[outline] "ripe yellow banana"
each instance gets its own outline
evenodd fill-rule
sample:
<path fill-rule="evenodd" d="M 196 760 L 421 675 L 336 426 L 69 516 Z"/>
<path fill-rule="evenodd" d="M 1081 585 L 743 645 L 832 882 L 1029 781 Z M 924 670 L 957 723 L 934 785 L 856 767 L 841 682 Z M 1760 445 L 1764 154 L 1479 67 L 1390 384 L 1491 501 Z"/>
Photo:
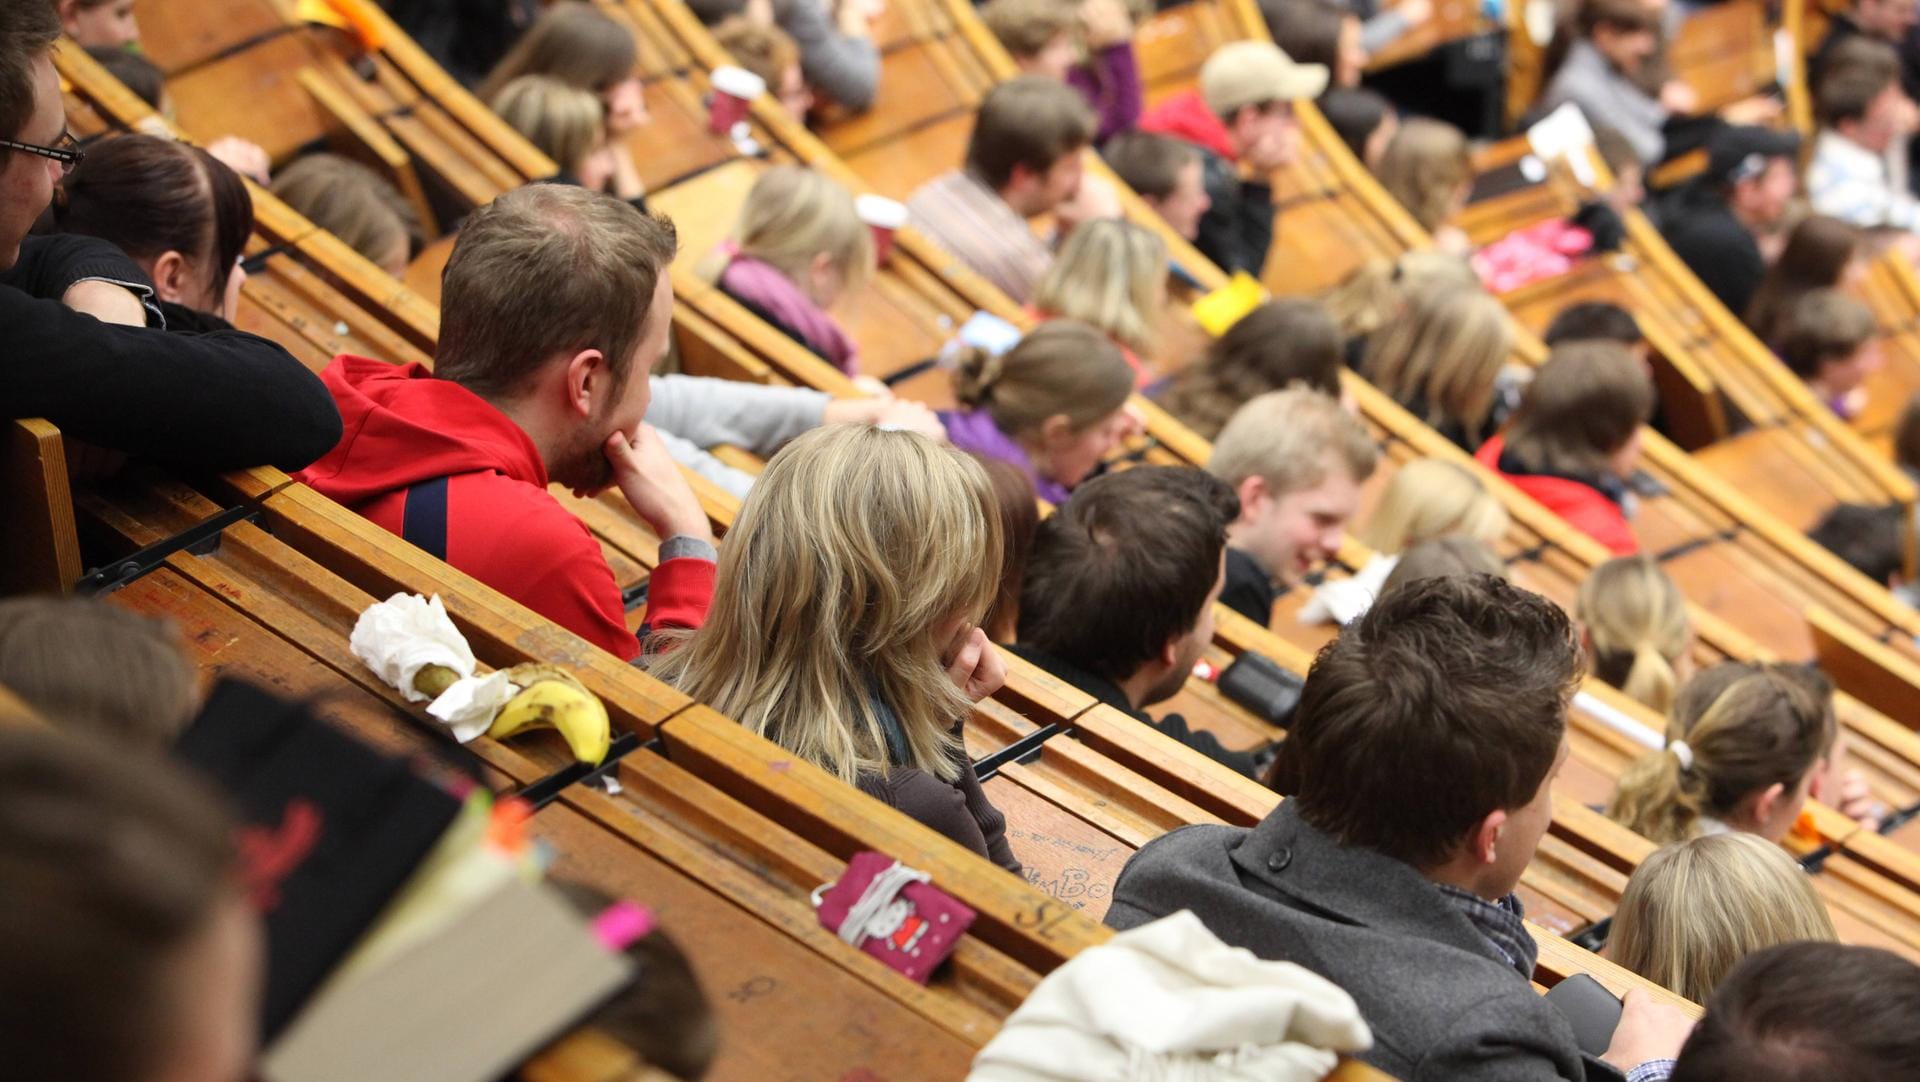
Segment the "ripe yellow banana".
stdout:
<path fill-rule="evenodd" d="M 489 736 L 503 739 L 531 728 L 557 728 L 579 761 L 596 765 L 605 759 L 610 743 L 610 722 L 605 706 L 570 673 L 553 666 L 528 664 L 508 669 L 509 681 L 524 689 L 505 704 L 487 731 Z"/>

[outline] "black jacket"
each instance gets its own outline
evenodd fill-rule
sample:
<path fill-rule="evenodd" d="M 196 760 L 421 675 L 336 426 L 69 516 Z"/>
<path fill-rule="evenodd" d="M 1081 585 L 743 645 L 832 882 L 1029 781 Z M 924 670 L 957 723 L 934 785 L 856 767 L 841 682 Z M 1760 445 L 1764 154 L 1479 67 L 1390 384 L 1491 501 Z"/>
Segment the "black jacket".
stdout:
<path fill-rule="evenodd" d="M 1226 550 L 1225 579 L 1219 602 L 1263 627 L 1271 626 L 1273 604 L 1284 591 L 1275 585 L 1270 575 L 1251 555 L 1241 550 L 1230 547 Z"/>
<path fill-rule="evenodd" d="M 1228 766 L 1246 776 L 1259 780 L 1257 757 L 1252 751 L 1242 752 L 1227 749 L 1211 732 L 1191 729 L 1180 714 L 1169 714 L 1157 720 L 1132 705 L 1122 690 L 1109 680 L 1029 646 L 1017 644 L 1007 648 L 1014 654 L 1073 686 L 1109 706 L 1218 762 Z"/>
<path fill-rule="evenodd" d="M 1697 191 L 1677 201 L 1673 209 L 1665 215 L 1665 238 L 1676 254 L 1736 318 L 1742 318 L 1767 269 L 1756 241 L 1746 228 L 1742 226 L 1722 200 Z"/>
<path fill-rule="evenodd" d="M 1234 163 L 1203 147 L 1197 147 L 1203 162 L 1203 179 L 1211 204 L 1199 223 L 1195 247 L 1226 272 L 1244 271 L 1256 278 L 1261 277 L 1273 238 L 1275 213 L 1271 188 L 1267 183 L 1241 179 Z"/>
<path fill-rule="evenodd" d="M 329 451 L 341 438 L 342 424 L 331 397 L 316 376 L 277 344 L 237 331 L 193 335 L 110 325 L 67 308 L 56 298 L 65 291 L 60 282 L 95 257 L 75 257 L 74 241 L 102 244 L 85 238 L 28 238 L 19 262 L 0 277 L 0 396 L 8 418 L 45 417 L 70 437 L 131 455 L 194 468 L 229 469 L 267 464 L 291 471 L 306 466 Z"/>

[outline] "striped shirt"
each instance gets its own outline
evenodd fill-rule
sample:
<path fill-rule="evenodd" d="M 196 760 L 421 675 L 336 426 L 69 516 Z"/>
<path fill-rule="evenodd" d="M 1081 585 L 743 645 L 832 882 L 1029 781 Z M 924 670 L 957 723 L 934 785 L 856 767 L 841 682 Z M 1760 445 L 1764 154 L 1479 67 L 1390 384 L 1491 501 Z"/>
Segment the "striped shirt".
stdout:
<path fill-rule="evenodd" d="M 907 201 L 912 225 L 1018 303 L 1028 304 L 1039 281 L 1051 264 L 1054 255 L 1023 218 L 994 191 L 965 170 L 955 170 L 925 183 Z"/>

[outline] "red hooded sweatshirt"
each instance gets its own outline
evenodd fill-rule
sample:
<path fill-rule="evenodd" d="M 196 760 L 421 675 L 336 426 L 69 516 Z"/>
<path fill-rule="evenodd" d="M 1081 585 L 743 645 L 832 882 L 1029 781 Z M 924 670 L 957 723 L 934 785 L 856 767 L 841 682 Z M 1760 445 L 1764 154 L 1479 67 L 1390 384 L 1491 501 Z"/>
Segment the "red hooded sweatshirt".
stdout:
<path fill-rule="evenodd" d="M 1482 464 L 1496 471 L 1517 488 L 1577 529 L 1603 544 L 1616 556 L 1634 555 L 1639 549 L 1638 542 L 1621 507 L 1599 489 L 1577 480 L 1549 475 L 1513 474 L 1500 469 L 1500 460 L 1504 445 L 1504 436 L 1496 436 L 1482 445 L 1475 456 Z"/>
<path fill-rule="evenodd" d="M 1220 156 L 1231 163 L 1238 159 L 1228 128 L 1207 105 L 1198 90 L 1189 90 L 1173 95 L 1143 115 L 1138 126 L 1141 131 L 1169 136 L 1197 145 Z"/>
<path fill-rule="evenodd" d="M 320 374 L 343 416 L 344 438 L 328 455 L 295 475 L 297 479 L 399 536 L 408 488 L 417 483 L 447 476 L 446 562 L 626 661 L 639 656 L 641 646 L 626 624 L 621 592 L 592 533 L 548 492 L 546 468 L 531 438 L 500 410 L 457 383 L 436 378 L 420 364 L 401 365 L 341 354 Z M 698 627 L 703 622 L 713 589 L 714 564 L 708 560 L 684 557 L 663 561 L 649 578 L 649 623 L 654 627 Z"/>

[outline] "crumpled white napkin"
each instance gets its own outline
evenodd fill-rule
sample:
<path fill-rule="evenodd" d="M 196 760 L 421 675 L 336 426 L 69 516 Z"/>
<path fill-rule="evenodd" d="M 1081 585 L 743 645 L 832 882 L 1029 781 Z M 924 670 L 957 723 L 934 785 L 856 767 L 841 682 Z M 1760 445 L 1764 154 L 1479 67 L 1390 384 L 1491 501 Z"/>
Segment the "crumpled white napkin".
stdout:
<path fill-rule="evenodd" d="M 428 599 L 416 594 L 399 593 L 364 610 L 350 635 L 350 647 L 354 655 L 411 702 L 425 702 L 430 698 L 413 687 L 419 670 L 429 664 L 443 665 L 464 677 L 473 676 L 477 662 L 467 642 L 449 618 L 438 595 Z"/>
<path fill-rule="evenodd" d="M 467 743 L 486 732 L 501 709 L 523 689 L 510 681 L 505 670 L 496 670 L 483 676 L 462 678 L 451 685 L 427 707 L 427 713 L 448 726 L 460 743 Z"/>

